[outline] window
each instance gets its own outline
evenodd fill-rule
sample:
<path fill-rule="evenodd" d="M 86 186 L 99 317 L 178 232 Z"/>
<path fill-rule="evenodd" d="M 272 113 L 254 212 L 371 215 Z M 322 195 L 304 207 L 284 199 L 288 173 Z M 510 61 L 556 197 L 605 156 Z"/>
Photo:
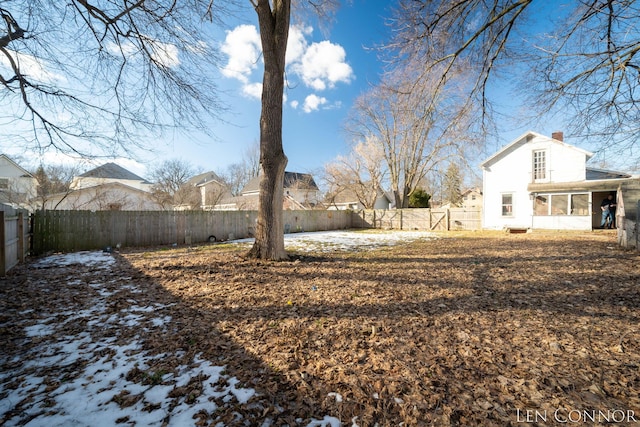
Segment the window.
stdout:
<path fill-rule="evenodd" d="M 534 208 L 534 215 L 541 216 L 545 216 L 549 215 L 548 201 L 549 197 L 548 195 L 537 195 L 535 199 Z"/>
<path fill-rule="evenodd" d="M 513 195 L 511 194 L 503 194 L 502 197 L 502 216 L 513 216 Z"/>
<path fill-rule="evenodd" d="M 538 216 L 561 215 L 567 215 L 580 216 L 589 215 L 589 194 L 537 194 L 534 201 L 534 215 Z"/>
<path fill-rule="evenodd" d="M 568 215 L 568 194 L 555 194 L 551 196 L 551 215 Z"/>
<path fill-rule="evenodd" d="M 571 215 L 589 215 L 588 198 L 589 200 L 588 194 L 575 194 L 571 196 Z"/>
<path fill-rule="evenodd" d="M 0 178 L 0 189 L 8 189 L 9 187 L 9 179 L 7 178 Z"/>
<path fill-rule="evenodd" d="M 546 151 L 542 150 L 534 150 L 533 153 L 533 180 L 539 180 L 546 179 Z"/>

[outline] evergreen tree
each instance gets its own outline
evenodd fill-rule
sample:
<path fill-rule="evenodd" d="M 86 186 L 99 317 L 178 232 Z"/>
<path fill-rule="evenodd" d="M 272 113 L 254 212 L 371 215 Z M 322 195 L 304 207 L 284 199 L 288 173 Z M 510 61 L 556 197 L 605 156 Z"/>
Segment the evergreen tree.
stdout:
<path fill-rule="evenodd" d="M 455 163 L 451 163 L 447 169 L 443 182 L 443 201 L 446 200 L 450 202 L 452 206 L 459 206 L 462 201 L 462 197 L 461 188 L 462 180 L 459 168 Z"/>
<path fill-rule="evenodd" d="M 429 208 L 429 202 L 432 196 L 425 191 L 426 190 L 421 189 L 417 189 L 412 193 L 410 194 L 409 199 L 409 208 Z"/>

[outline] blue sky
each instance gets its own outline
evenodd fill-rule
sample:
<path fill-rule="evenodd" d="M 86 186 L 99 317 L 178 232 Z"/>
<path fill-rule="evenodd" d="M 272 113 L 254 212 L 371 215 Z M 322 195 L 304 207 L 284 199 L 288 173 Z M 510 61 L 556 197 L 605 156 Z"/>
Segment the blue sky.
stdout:
<path fill-rule="evenodd" d="M 342 126 L 354 99 L 376 81 L 382 69 L 373 48 L 386 40 L 388 28 L 384 25 L 384 17 L 388 15 L 389 3 L 382 1 L 354 0 L 344 4 L 337 12 L 336 21 L 322 29 L 315 23 L 298 23 L 290 30 L 283 130 L 284 149 L 289 161 L 287 170 L 319 173 L 325 164 L 349 150 L 347 136 L 342 133 Z M 235 20 L 228 20 L 228 28 L 216 28 L 221 56 L 221 69 L 215 73 L 222 100 L 229 111 L 218 121 L 210 121 L 208 125 L 214 137 L 177 130 L 158 139 L 140 142 L 150 150 L 138 151 L 135 158 L 117 158 L 112 160 L 142 177 L 148 177 L 148 167 L 168 159 L 182 159 L 202 170 L 224 171 L 228 165 L 240 162 L 247 149 L 259 141 L 260 87 L 262 80 L 262 63 L 256 13 L 248 6 L 244 15 Z M 35 164 L 68 163 L 68 159 L 58 153 L 48 152 L 38 159 L 20 147 L 5 143 L 0 137 L 0 152 L 24 158 Z M 104 163 L 104 158 L 82 164 L 83 170 Z M 34 64 L 32 72 L 46 73 L 47 71 Z M 51 79 L 43 74 L 42 79 Z"/>
<path fill-rule="evenodd" d="M 384 22 L 386 2 L 356 0 L 349 6 L 343 6 L 338 12 L 336 22 L 325 31 L 311 25 L 293 26 L 289 38 L 287 77 L 283 125 L 283 137 L 285 152 L 289 160 L 287 170 L 305 172 L 316 172 L 337 156 L 348 151 L 348 137 L 342 131 L 342 126 L 354 99 L 376 81 L 381 69 L 374 47 L 384 41 L 387 29 Z M 179 157 L 194 163 L 205 169 L 223 170 L 229 163 L 238 162 L 247 148 L 259 140 L 260 86 L 262 79 L 262 64 L 259 55 L 259 38 L 254 11 L 248 11 L 247 21 L 228 28 L 222 36 L 223 68 L 219 84 L 225 89 L 225 100 L 231 108 L 225 119 L 230 123 L 212 122 L 211 127 L 218 140 L 200 136 L 197 143 L 177 138 L 165 151 L 168 157 Z"/>
<path fill-rule="evenodd" d="M 355 98 L 376 82 L 383 69 L 374 47 L 384 42 L 389 36 L 389 30 L 385 23 L 391 2 L 367 0 L 353 0 L 344 4 L 338 11 L 335 22 L 324 31 L 312 23 L 299 23 L 290 30 L 287 71 L 288 87 L 285 94 L 283 136 L 285 152 L 289 160 L 287 171 L 321 173 L 325 164 L 349 151 L 349 138 L 341 129 Z M 216 78 L 221 91 L 221 98 L 230 110 L 220 121 L 212 121 L 208 124 L 215 138 L 177 131 L 158 140 L 141 142 L 153 150 L 137 152 L 137 159 L 115 159 L 117 163 L 142 176 L 147 178 L 147 167 L 163 160 L 178 159 L 186 161 L 203 170 L 223 171 L 230 164 L 240 162 L 247 149 L 259 140 L 260 88 L 262 77 L 262 64 L 256 14 L 248 7 L 246 14 L 235 21 L 228 21 L 228 28 L 218 28 L 221 54 L 221 67 Z M 528 124 L 504 122 L 500 140 L 487 143 L 487 156 L 527 130 L 533 130 L 546 135 L 561 129 L 552 119 L 542 126 L 530 128 Z M 514 98 L 512 88 L 502 82 L 493 86 L 496 95 L 505 101 L 505 110 L 518 108 L 518 100 Z M 0 151 L 9 154 L 25 154 L 19 147 L 7 146 L 0 140 Z M 62 157 L 48 152 L 41 161 L 45 163 L 59 162 Z M 541 23 L 549 22 L 546 17 Z"/>

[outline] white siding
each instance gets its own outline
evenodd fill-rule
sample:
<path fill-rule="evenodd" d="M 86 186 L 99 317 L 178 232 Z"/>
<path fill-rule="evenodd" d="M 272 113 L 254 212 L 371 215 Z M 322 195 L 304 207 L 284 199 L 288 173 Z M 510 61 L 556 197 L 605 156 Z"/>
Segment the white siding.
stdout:
<path fill-rule="evenodd" d="M 510 145 L 503 153 L 491 159 L 483 165 L 483 228 L 498 229 L 509 227 L 535 227 L 533 212 L 533 202 L 527 187 L 533 180 L 533 150 L 546 150 L 546 165 L 547 171 L 545 179 L 536 182 L 570 182 L 581 181 L 586 178 L 586 152 L 571 146 L 541 135 L 532 134 L 530 139 L 523 138 L 521 142 Z M 502 194 L 513 193 L 513 215 L 509 217 L 502 216 Z M 564 218 L 553 220 L 548 217 L 540 221 L 558 225 L 541 228 L 575 228 L 566 224 L 576 220 L 575 217 L 568 216 Z M 583 224 L 574 226 L 582 228 Z"/>

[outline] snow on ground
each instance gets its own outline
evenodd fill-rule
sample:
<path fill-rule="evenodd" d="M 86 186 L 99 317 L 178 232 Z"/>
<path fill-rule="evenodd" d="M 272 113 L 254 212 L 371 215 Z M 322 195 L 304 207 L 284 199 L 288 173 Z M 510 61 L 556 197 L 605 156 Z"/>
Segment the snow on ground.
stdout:
<path fill-rule="evenodd" d="M 89 307 L 81 310 L 71 306 L 24 326 L 25 337 L 43 342 L 19 357 L 9 360 L 0 352 L 0 365 L 12 367 L 0 372 L 0 418 L 4 426 L 111 426 L 121 423 L 138 426 L 158 426 L 167 421 L 170 426 L 194 426 L 196 416 L 201 410 L 215 411 L 215 401 L 247 403 L 256 392 L 250 388 L 240 387 L 238 379 L 225 375 L 225 366 L 217 366 L 197 355 L 188 366 L 180 366 L 177 372 L 158 372 L 155 381 L 142 382 L 128 379 L 128 373 L 136 369 L 144 372 L 153 360 L 167 355 L 150 355 L 143 351 L 143 342 L 140 334 L 128 334 L 133 338 L 123 339 L 123 331 L 129 328 L 147 331 L 151 328 L 166 328 L 172 317 L 163 313 L 164 305 L 140 306 L 133 301 L 116 314 L 106 312 L 106 299 L 119 291 L 101 280 L 101 273 L 111 269 L 116 260 L 109 254 L 100 252 L 79 252 L 47 257 L 34 264 L 31 268 L 47 268 L 71 266 L 79 264 L 94 270 L 97 276 L 89 285 L 96 291 Z M 431 237 L 430 233 L 412 232 L 382 232 L 370 233 L 340 231 L 290 234 L 286 236 L 286 248 L 304 251 L 344 251 L 363 250 Z M 172 390 L 195 380 L 202 381 L 202 394 L 189 400 L 184 396 L 170 396 Z M 336 417 L 326 416 L 321 420 L 311 420 L 308 427 L 333 427 L 342 425 Z M 87 323 L 83 331 L 70 336 L 64 325 L 80 319 Z M 123 398 L 138 395 L 143 396 L 128 406 L 119 404 Z M 129 291 L 141 292 L 132 281 L 125 286 Z M 67 286 L 76 287 L 79 283 L 70 277 Z M 261 426 L 268 427 L 272 422 L 266 419 Z M 335 393 L 336 400 L 342 397 Z"/>
<path fill-rule="evenodd" d="M 285 248 L 289 250 L 303 252 L 333 252 L 337 251 L 352 252 L 366 251 L 377 248 L 396 245 L 424 239 L 429 239 L 437 237 L 434 233 L 422 231 L 377 231 L 335 231 L 309 232 L 285 234 Z M 252 243 L 254 238 L 231 241 L 237 243 Z"/>

